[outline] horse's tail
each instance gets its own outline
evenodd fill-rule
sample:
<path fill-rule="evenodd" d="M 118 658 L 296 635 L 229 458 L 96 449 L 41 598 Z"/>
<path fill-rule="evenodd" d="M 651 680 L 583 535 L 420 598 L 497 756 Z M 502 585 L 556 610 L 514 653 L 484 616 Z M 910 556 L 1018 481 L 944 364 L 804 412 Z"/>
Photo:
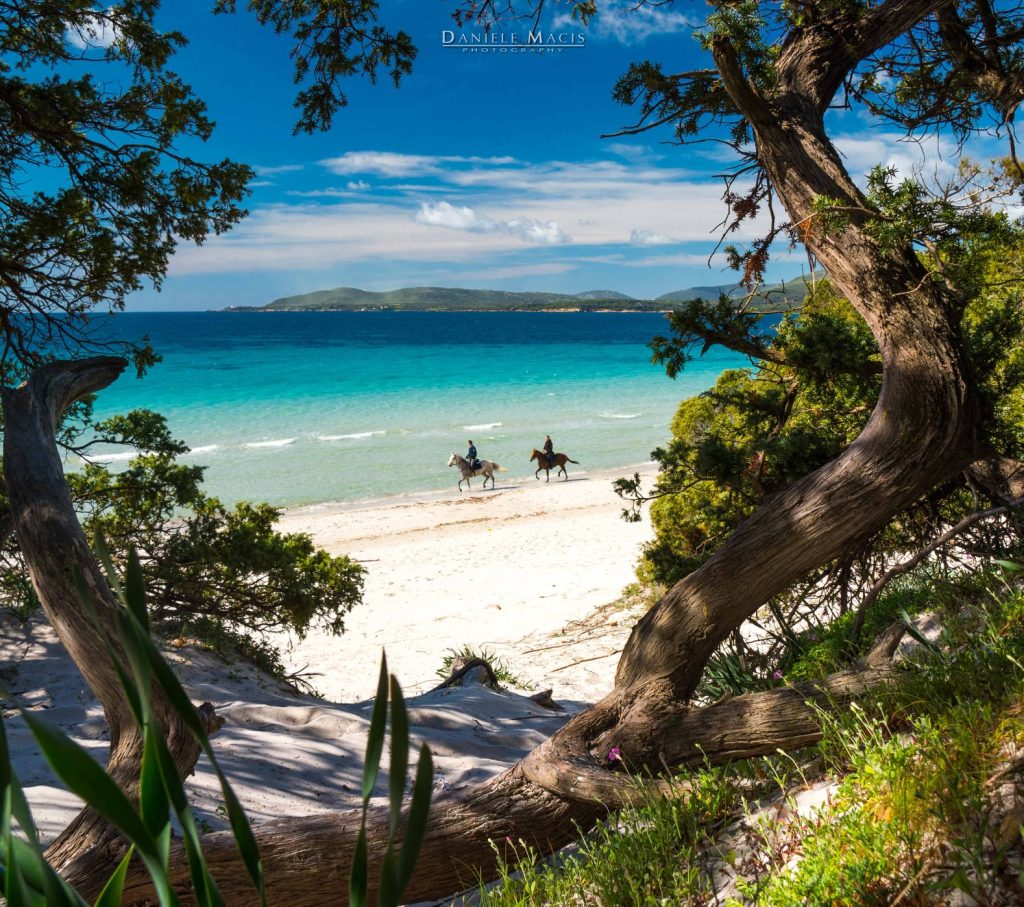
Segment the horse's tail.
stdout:
<path fill-rule="evenodd" d="M 580 465 L 579 462 L 572 459 L 567 456 L 566 458 L 567 462 L 572 463 L 576 465 Z"/>
<path fill-rule="evenodd" d="M 496 463 L 493 463 L 494 470 L 499 472 L 503 472 L 508 471 L 506 468 Z"/>

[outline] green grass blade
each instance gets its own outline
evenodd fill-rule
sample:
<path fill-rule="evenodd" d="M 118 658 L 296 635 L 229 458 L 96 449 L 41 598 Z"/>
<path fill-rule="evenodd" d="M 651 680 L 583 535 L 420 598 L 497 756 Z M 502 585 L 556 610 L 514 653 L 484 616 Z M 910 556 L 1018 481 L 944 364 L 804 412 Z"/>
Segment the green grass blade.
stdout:
<path fill-rule="evenodd" d="M 213 756 L 207 742 L 207 753 L 220 782 L 229 820 L 236 843 L 252 880 L 259 891 L 261 904 L 266 904 L 263 877 L 262 863 L 254 836 L 247 817 L 241 804 Z"/>
<path fill-rule="evenodd" d="M 93 541 L 93 549 L 105 574 L 108 583 L 117 597 L 123 600 L 123 589 L 117 575 L 106 540 L 102 532 L 96 532 Z"/>
<path fill-rule="evenodd" d="M 144 733 L 144 748 L 140 774 L 140 811 L 146 826 L 155 838 L 163 832 L 169 821 L 170 806 L 159 764 L 159 759 L 154 738 L 158 735 L 163 739 L 163 733 L 150 722 L 146 723 Z"/>
<path fill-rule="evenodd" d="M 143 856 L 157 860 L 159 855 L 155 840 L 130 802 L 118 786 L 84 749 L 48 722 L 27 711 L 22 711 L 22 715 L 47 761 L 69 790 L 81 798 L 89 806 L 127 835 L 138 847 Z"/>
<path fill-rule="evenodd" d="M 146 722 L 146 714 L 137 684 L 132 677 L 116 659 L 114 665 L 133 714 L 140 726 Z"/>
<path fill-rule="evenodd" d="M 940 647 L 926 637 L 922 635 L 905 609 L 901 608 L 898 612 L 907 634 L 909 635 L 931 653 L 940 655 L 942 651 Z"/>
<path fill-rule="evenodd" d="M 124 833 L 135 846 L 145 863 L 162 905 L 170 907 L 179 903 L 167 876 L 158 845 L 134 807 L 111 777 L 90 757 L 86 751 L 51 724 L 23 710 L 22 715 L 48 763 L 70 791 L 80 797 L 91 808 Z"/>
<path fill-rule="evenodd" d="M 1006 560 L 995 560 L 996 564 L 1008 572 L 1015 573 L 1020 572 L 1024 572 L 1024 565 L 1014 562 Z"/>
<path fill-rule="evenodd" d="M 43 903 L 41 898 L 34 898 L 23 875 L 21 862 L 14 855 L 14 836 L 8 839 L 7 857 L 5 861 L 5 882 L 4 893 L 6 901 L 6 907 L 35 907 Z"/>
<path fill-rule="evenodd" d="M 409 734 L 408 715 L 401 689 L 397 680 L 392 674 L 390 678 L 391 716 L 391 753 L 389 775 L 390 814 L 389 819 L 389 839 L 393 840 L 399 824 L 404 796 L 408 762 Z"/>
<path fill-rule="evenodd" d="M 396 894 L 400 898 L 409 883 L 425 837 L 432 794 L 434 772 L 431 752 L 425 742 L 420 748 L 417 768 L 403 841 L 398 858 L 396 871 L 397 889 Z"/>
<path fill-rule="evenodd" d="M 202 853 L 202 846 L 192 810 L 188 803 L 180 777 L 164 738 L 160 736 L 155 738 L 155 749 L 164 789 L 180 825 L 196 903 L 201 907 L 218 907 L 223 904 L 223 900 L 209 871 Z"/>
<path fill-rule="evenodd" d="M 120 907 L 122 900 L 122 894 L 129 864 L 134 853 L 134 848 L 130 848 L 109 879 L 95 902 L 93 907 Z"/>
<path fill-rule="evenodd" d="M 26 797 L 10 761 L 10 754 L 3 722 L 0 719 L 0 791 L 8 792 L 10 797 L 9 808 L 4 820 L 4 830 L 7 832 L 11 814 L 16 819 L 22 831 L 33 845 L 39 847 L 38 832 Z"/>
<path fill-rule="evenodd" d="M 42 902 L 45 898 L 46 883 L 42 869 L 45 864 L 39 851 L 27 842 L 12 834 L 8 841 L 8 851 L 11 855 L 10 860 L 11 865 L 15 865 L 20 875 L 20 885 L 24 890 L 29 900 L 38 900 Z"/>
<path fill-rule="evenodd" d="M 159 685 L 177 714 L 196 737 L 211 763 L 220 783 L 230 824 L 241 855 L 251 878 L 260 895 L 260 903 L 266 903 L 262 873 L 262 865 L 254 835 L 242 807 L 219 765 L 198 712 L 174 673 L 149 635 L 138 622 L 131 611 L 125 610 L 123 614 L 130 643 L 126 641 L 129 650 L 137 647 Z"/>
<path fill-rule="evenodd" d="M 350 907 L 366 907 L 368 890 L 368 862 L 365 823 L 365 817 L 353 852 L 352 864 L 349 882 L 349 897 Z"/>
<path fill-rule="evenodd" d="M 386 656 L 382 651 L 380 671 L 377 692 L 373 707 L 368 735 L 367 747 L 363 770 L 362 793 L 365 811 L 376 783 L 386 730 L 388 691 L 388 678 Z"/>
<path fill-rule="evenodd" d="M 148 634 L 150 630 L 143 571 L 137 553 L 133 547 L 129 552 L 125 576 L 124 593 L 124 602 L 139 623 Z"/>
<path fill-rule="evenodd" d="M 378 907 L 398 907 L 398 893 L 396 885 L 395 859 L 393 846 L 389 844 L 382 861 L 379 876 Z"/>

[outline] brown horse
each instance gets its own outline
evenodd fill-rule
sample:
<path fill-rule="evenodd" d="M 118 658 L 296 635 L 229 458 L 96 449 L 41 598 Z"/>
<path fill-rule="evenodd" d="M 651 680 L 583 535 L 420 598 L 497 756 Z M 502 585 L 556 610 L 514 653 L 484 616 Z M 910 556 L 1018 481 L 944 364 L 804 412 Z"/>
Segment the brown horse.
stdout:
<path fill-rule="evenodd" d="M 544 470 L 546 474 L 546 481 L 550 481 L 549 470 L 555 468 L 561 471 L 566 481 L 568 477 L 565 467 L 566 462 L 579 465 L 578 461 L 573 460 L 563 453 L 553 453 L 550 458 L 544 453 L 534 448 L 530 458 L 531 462 L 536 460 L 538 467 L 535 473 L 535 478 L 539 480 L 539 471 Z M 556 479 L 558 474 L 556 470 Z"/>

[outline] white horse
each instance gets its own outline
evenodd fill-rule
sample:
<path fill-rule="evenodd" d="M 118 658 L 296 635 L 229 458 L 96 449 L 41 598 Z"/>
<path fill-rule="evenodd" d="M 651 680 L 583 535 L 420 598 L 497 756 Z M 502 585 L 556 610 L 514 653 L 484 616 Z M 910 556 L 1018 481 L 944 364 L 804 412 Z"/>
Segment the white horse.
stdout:
<path fill-rule="evenodd" d="M 487 479 L 490 478 L 494 489 L 494 471 L 505 471 L 503 467 L 493 462 L 486 460 L 480 460 L 480 467 L 474 470 L 466 459 L 453 452 L 447 466 L 458 466 L 462 477 L 457 485 L 461 493 L 461 482 L 466 481 L 467 488 L 470 488 L 470 479 L 475 476 L 484 475 L 483 487 L 486 488 Z"/>

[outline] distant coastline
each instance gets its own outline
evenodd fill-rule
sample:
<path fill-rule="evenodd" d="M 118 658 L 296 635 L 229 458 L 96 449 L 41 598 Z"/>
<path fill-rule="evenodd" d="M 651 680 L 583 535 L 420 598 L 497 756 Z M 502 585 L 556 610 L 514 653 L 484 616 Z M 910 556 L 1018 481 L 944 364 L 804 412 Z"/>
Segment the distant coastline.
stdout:
<path fill-rule="evenodd" d="M 577 294 L 541 292 L 518 292 L 461 288 L 413 287 L 379 292 L 350 287 L 341 287 L 281 298 L 262 306 L 228 306 L 221 311 L 270 313 L 277 312 L 516 312 L 667 313 L 682 303 L 702 299 L 716 302 L 722 295 L 738 301 L 746 299 L 747 291 L 735 284 L 692 287 L 664 294 L 654 299 L 637 299 L 613 290 L 592 290 Z M 767 313 L 793 310 L 800 305 L 807 291 L 810 278 L 802 277 L 761 288 L 754 298 L 754 309 Z"/>

